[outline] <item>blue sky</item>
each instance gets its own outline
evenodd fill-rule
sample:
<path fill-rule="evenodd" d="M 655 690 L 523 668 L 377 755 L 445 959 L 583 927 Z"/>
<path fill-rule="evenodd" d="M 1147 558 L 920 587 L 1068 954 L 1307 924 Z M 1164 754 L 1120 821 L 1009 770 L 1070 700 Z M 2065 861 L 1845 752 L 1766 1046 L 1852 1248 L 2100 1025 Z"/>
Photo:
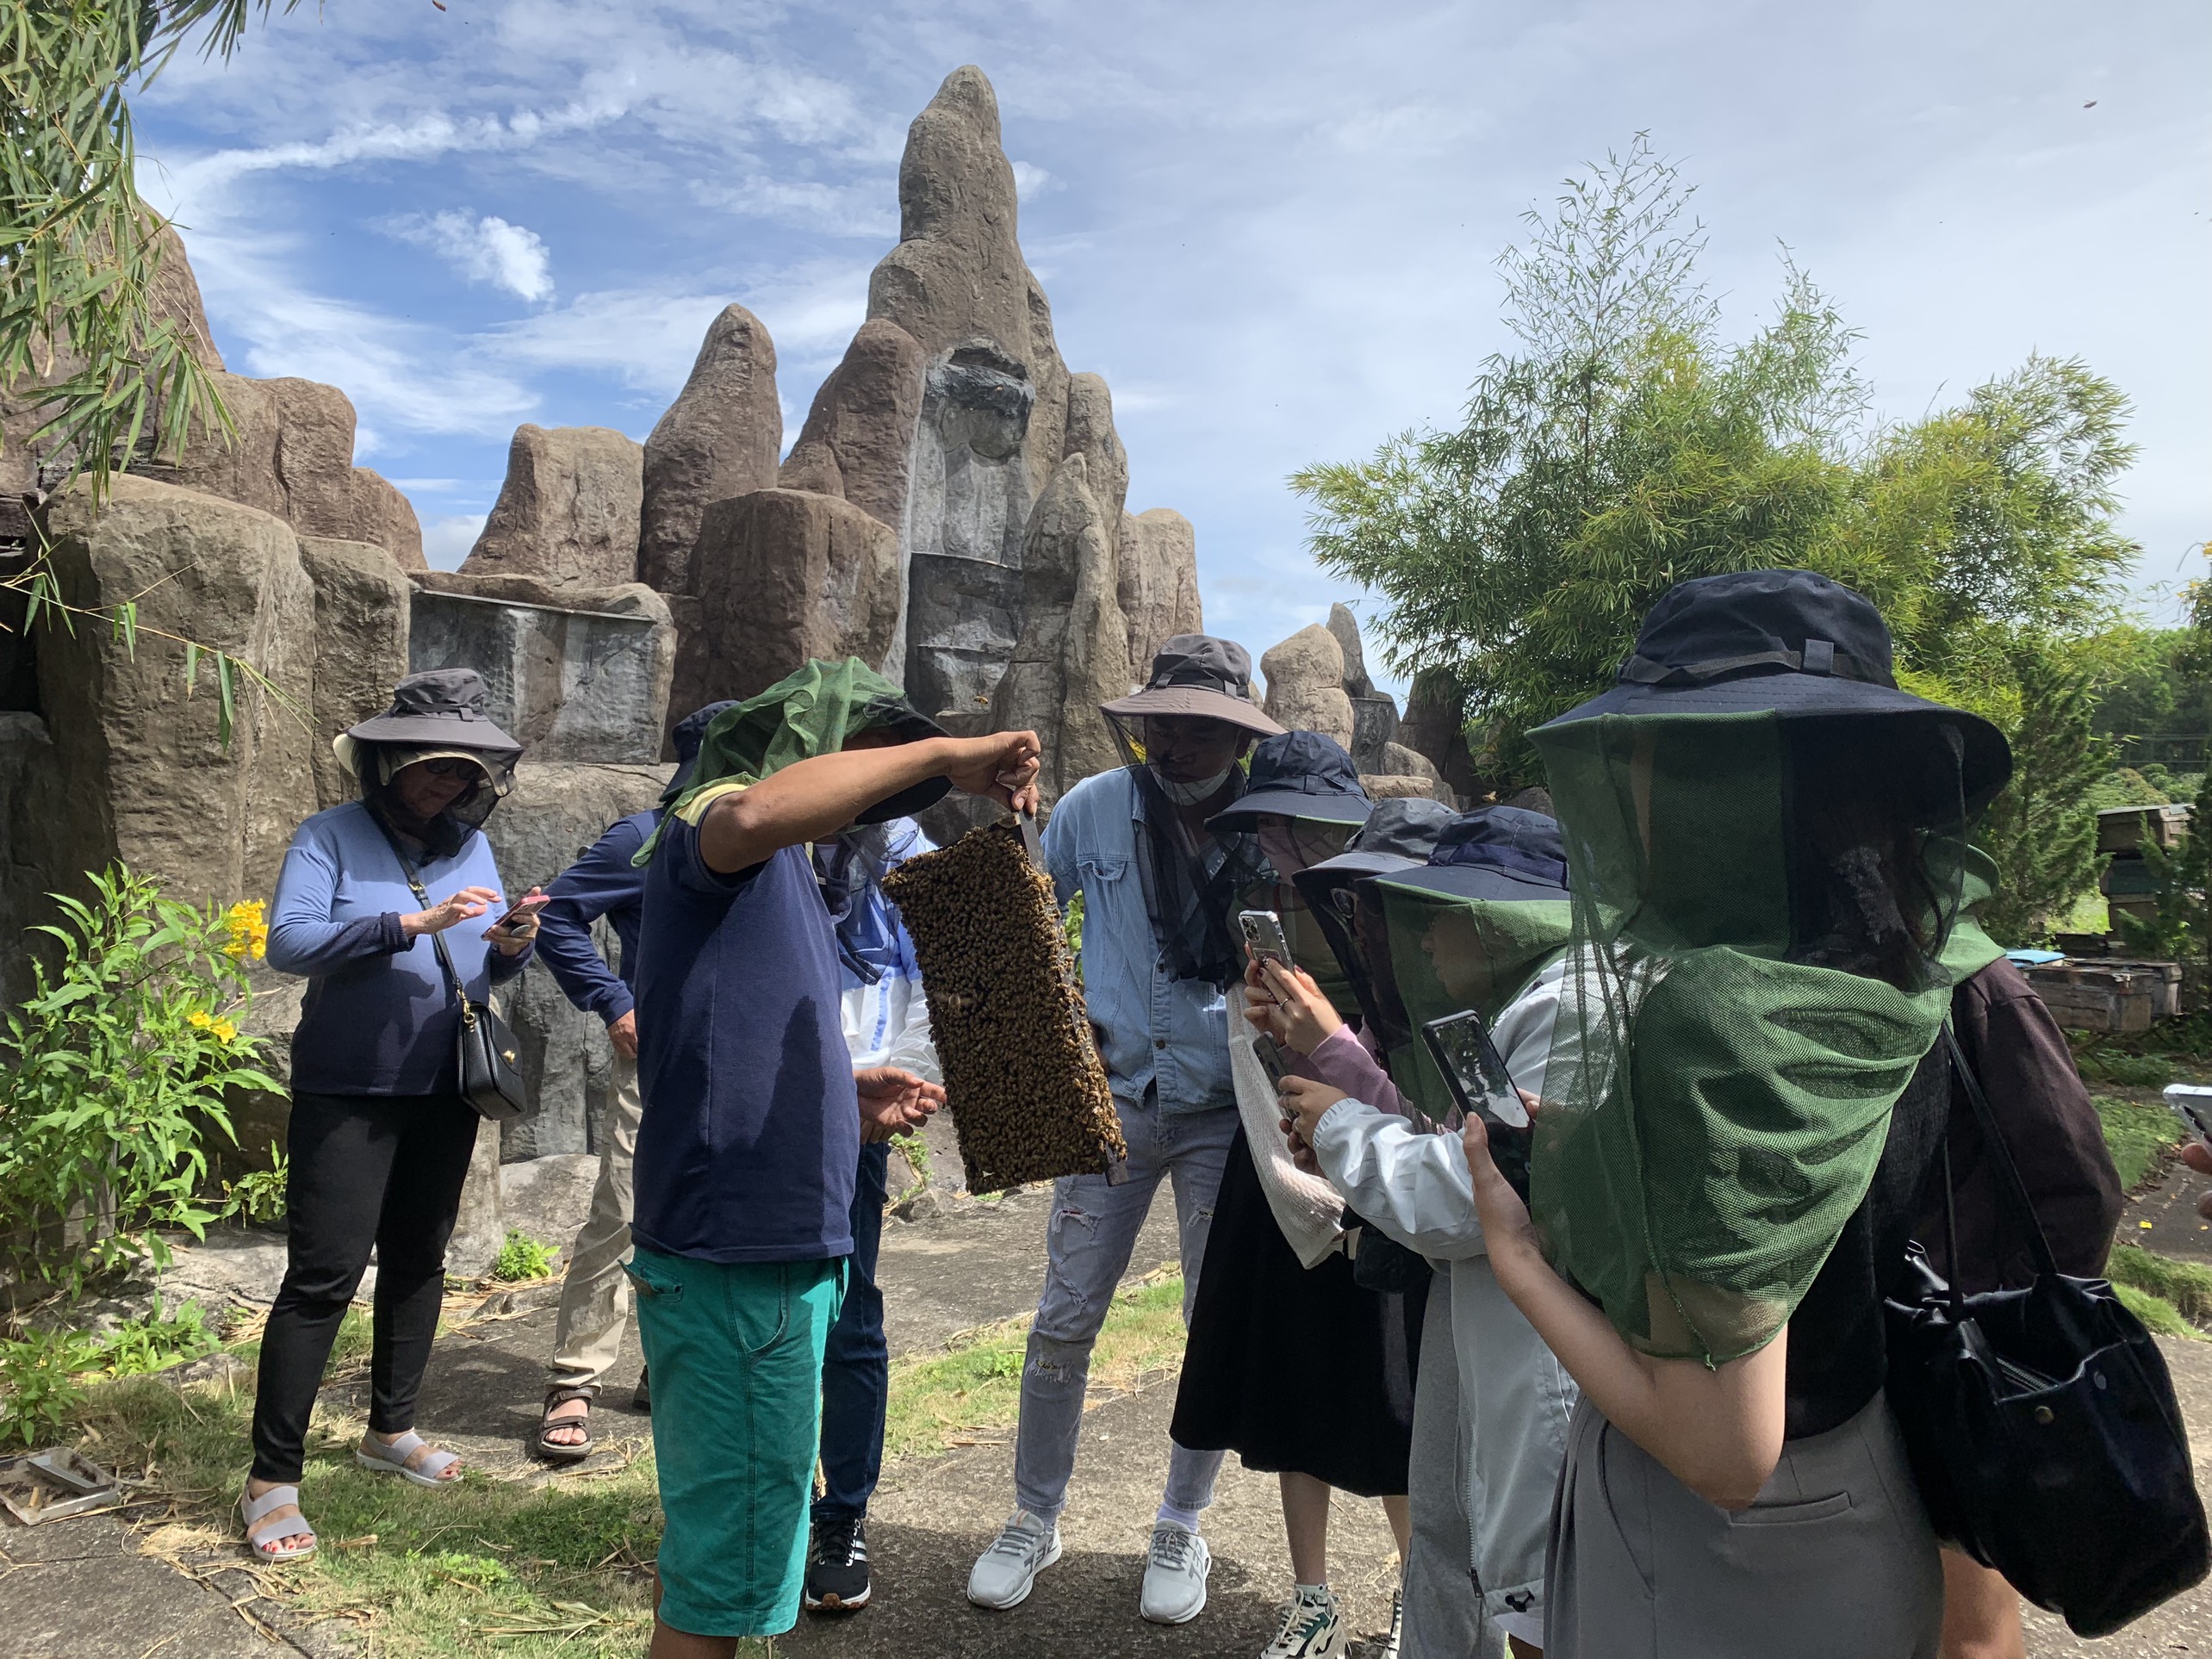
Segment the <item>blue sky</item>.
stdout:
<path fill-rule="evenodd" d="M 708 320 L 733 298 L 761 315 L 777 340 L 787 444 L 863 312 L 867 273 L 897 236 L 896 166 L 906 126 L 951 68 L 973 61 L 993 79 L 1022 192 L 1022 234 L 1071 367 L 1106 376 L 1131 459 L 1130 510 L 1172 506 L 1195 521 L 1208 623 L 1259 650 L 1352 593 L 1312 569 L 1287 474 L 1308 461 L 1361 457 L 1391 431 L 1453 419 L 1482 357 L 1507 345 L 1493 262 L 1523 210 L 1585 162 L 1643 131 L 1694 180 L 1712 239 L 1705 269 L 1740 332 L 1769 308 L 1784 244 L 1866 333 L 1861 360 L 1883 415 L 1911 419 L 2038 351 L 2084 357 L 2132 396 L 2141 459 L 2124 485 L 2143 594 L 2195 575 L 2212 520 L 2212 342 L 2203 279 L 2212 249 L 2212 9 L 2197 0 L 1821 4 L 1716 0 L 1570 3 L 931 3 L 808 9 L 729 0 L 326 0 L 254 31 L 231 64 L 176 63 L 138 106 L 143 183 L 184 226 L 218 341 L 234 370 L 334 382 L 360 410 L 361 455 L 413 499 L 434 563 L 457 563 L 496 494 L 515 425 L 606 424 L 643 438 L 681 382 Z"/>

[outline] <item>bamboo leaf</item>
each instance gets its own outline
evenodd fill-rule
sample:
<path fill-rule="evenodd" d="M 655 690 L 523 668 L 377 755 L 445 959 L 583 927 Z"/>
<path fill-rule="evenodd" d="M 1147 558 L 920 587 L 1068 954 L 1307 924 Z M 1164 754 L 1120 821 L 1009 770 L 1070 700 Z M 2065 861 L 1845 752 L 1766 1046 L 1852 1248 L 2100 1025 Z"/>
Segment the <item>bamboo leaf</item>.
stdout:
<path fill-rule="evenodd" d="M 183 674 L 185 695 L 189 699 L 194 691 L 202 649 L 196 642 L 187 640 L 185 646 L 185 656 Z"/>

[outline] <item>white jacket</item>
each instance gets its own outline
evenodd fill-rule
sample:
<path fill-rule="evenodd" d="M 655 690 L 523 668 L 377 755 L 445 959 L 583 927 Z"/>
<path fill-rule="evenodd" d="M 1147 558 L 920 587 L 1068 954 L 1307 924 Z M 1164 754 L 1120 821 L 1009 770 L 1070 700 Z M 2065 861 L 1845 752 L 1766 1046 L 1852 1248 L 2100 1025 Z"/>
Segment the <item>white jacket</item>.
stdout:
<path fill-rule="evenodd" d="M 1313 1147 L 1324 1172 L 1362 1220 L 1434 1262 L 1449 1277 L 1453 1339 L 1459 1369 L 1462 1418 L 1472 1442 L 1466 1500 L 1474 1572 L 1492 1617 L 1524 1640 L 1541 1642 L 1547 1534 L 1577 1389 L 1564 1369 L 1499 1285 L 1489 1264 L 1459 1136 L 1418 1132 L 1404 1119 L 1348 1099 L 1332 1107 L 1318 1123 Z M 1492 1036 L 1517 1085 L 1540 1096 L 1562 992 L 1564 958 L 1544 970 L 1492 1026 Z"/>

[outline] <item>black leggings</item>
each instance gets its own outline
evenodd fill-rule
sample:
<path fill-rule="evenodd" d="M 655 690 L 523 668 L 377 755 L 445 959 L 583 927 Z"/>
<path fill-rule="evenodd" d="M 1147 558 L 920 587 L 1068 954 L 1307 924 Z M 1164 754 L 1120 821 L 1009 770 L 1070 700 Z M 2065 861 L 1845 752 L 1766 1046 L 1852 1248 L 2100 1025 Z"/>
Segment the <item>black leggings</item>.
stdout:
<path fill-rule="evenodd" d="M 262 1338 L 253 1432 L 255 1479 L 292 1484 L 301 1477 L 306 1434 L 334 1337 L 375 1246 L 379 1271 L 373 1299 L 370 1428 L 386 1435 L 410 1429 L 442 1304 L 444 1259 L 481 1119 L 458 1096 L 332 1096 L 300 1093 L 294 1096 L 289 1129 L 288 1270 Z"/>

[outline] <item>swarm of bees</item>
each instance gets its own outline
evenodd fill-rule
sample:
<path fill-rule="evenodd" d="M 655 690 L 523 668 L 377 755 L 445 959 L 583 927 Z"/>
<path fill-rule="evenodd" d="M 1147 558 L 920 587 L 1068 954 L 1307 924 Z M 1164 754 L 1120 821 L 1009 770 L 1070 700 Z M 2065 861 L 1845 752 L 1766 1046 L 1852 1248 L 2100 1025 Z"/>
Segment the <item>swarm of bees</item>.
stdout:
<path fill-rule="evenodd" d="M 1072 1174 L 1104 1172 L 1128 1156 L 1109 1087 L 1073 976 L 1051 881 L 1032 861 L 1011 821 L 972 830 L 949 847 L 911 860 L 885 878 L 884 892 L 898 907 L 916 947 L 947 1095 L 971 1192 L 981 1194 Z"/>

